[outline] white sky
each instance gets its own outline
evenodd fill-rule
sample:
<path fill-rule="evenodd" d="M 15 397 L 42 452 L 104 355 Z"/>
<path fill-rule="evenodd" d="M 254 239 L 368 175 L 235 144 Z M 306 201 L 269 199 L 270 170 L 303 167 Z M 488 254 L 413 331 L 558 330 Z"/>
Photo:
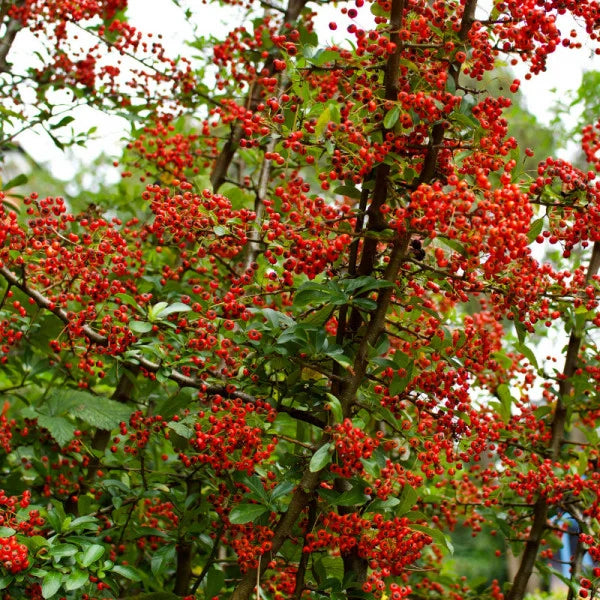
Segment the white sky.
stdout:
<path fill-rule="evenodd" d="M 129 0 L 128 15 L 131 21 L 140 31 L 163 35 L 163 43 L 170 55 L 184 54 L 192 51 L 183 44 L 193 34 L 192 21 L 200 34 L 222 35 L 241 23 L 242 14 L 240 10 L 228 8 L 226 13 L 217 7 L 192 2 L 182 3 L 194 7 L 194 16 L 189 23 L 182 16 L 182 11 L 170 0 Z M 99 128 L 95 138 L 89 140 L 85 147 L 65 152 L 59 151 L 47 136 L 34 131 L 26 132 L 19 137 L 20 143 L 36 161 L 49 167 L 54 176 L 67 180 L 84 164 L 91 161 L 103 152 L 115 158 L 120 157 L 123 137 L 127 131 L 127 124 L 119 118 L 105 115 L 95 110 L 87 108 L 79 110 L 75 124 L 82 123 L 81 129 L 86 130 L 95 125 Z M 600 69 L 600 57 L 594 56 L 591 49 L 571 50 L 560 47 L 549 59 L 547 72 L 526 81 L 524 77 L 526 70 L 520 64 L 515 70 L 522 81 L 521 89 L 526 99 L 529 110 L 536 115 L 541 122 L 548 123 L 551 116 L 550 109 L 557 99 L 564 99 L 566 92 L 578 88 L 584 70 Z M 333 7 L 327 5 L 319 7 L 320 15 L 317 20 L 317 30 L 322 41 L 330 40 L 333 35 L 342 36 L 345 29 L 344 20 L 350 20 Z M 28 59 L 31 55 L 31 45 L 34 40 L 21 37 L 9 58 L 18 64 L 19 58 Z M 563 18 L 558 27 L 567 31 L 574 27 L 582 31 L 581 40 L 585 39 L 585 32 L 570 19 Z M 332 20 L 338 21 L 340 26 L 334 35 L 328 28 L 328 23 Z M 111 178 L 118 179 L 118 169 L 114 169 Z M 486 13 L 481 9 L 478 16 L 485 19 Z M 554 87 L 559 89 L 558 95 L 551 92 Z"/>

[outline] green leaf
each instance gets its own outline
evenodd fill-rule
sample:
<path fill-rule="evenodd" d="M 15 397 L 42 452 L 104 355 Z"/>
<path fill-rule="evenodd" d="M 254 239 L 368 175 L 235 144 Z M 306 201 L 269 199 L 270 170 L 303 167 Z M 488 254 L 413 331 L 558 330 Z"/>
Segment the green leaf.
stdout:
<path fill-rule="evenodd" d="M 83 586 L 88 582 L 89 578 L 89 573 L 78 569 L 73 569 L 66 581 L 64 586 L 65 590 L 70 591 L 81 588 Z"/>
<path fill-rule="evenodd" d="M 230 522 L 233 524 L 243 524 L 254 521 L 268 510 L 264 505 L 243 503 L 238 505 L 231 510 L 229 517 Z"/>
<path fill-rule="evenodd" d="M 22 543 L 27 546 L 30 551 L 36 553 L 40 548 L 45 547 L 50 545 L 47 539 L 39 535 L 34 535 L 36 536 L 22 538 Z"/>
<path fill-rule="evenodd" d="M 377 307 L 377 301 L 367 298 L 355 298 L 351 301 L 351 305 L 366 311 L 374 311 Z"/>
<path fill-rule="evenodd" d="M 331 292 L 322 284 L 314 282 L 308 282 L 301 285 L 294 296 L 294 305 L 301 307 L 310 304 L 314 305 L 323 303 L 331 299 Z"/>
<path fill-rule="evenodd" d="M 291 492 L 295 488 L 295 484 L 289 481 L 284 481 L 276 486 L 271 493 L 271 499 L 270 497 L 271 503 L 285 496 Z"/>
<path fill-rule="evenodd" d="M 518 314 L 518 309 L 514 308 L 512 308 L 514 315 L 513 321 L 519 342 L 523 343 L 525 339 L 527 331 L 524 325 L 520 320 Z"/>
<path fill-rule="evenodd" d="M 403 489 L 400 497 L 400 501 L 395 511 L 395 512 L 399 517 L 410 511 L 416 503 L 418 499 L 418 495 L 416 491 L 410 485 L 405 485 Z"/>
<path fill-rule="evenodd" d="M 311 459 L 309 466 L 310 472 L 315 472 L 319 471 L 332 461 L 333 444 L 323 444 L 315 453 Z"/>
<path fill-rule="evenodd" d="M 52 417 L 44 415 L 40 415 L 38 418 L 38 424 L 47 430 L 61 447 L 66 446 L 74 437 L 74 433 L 76 429 L 76 426 L 63 417 Z"/>
<path fill-rule="evenodd" d="M 364 494 L 363 490 L 359 486 L 355 486 L 350 490 L 348 490 L 340 494 L 334 502 L 335 505 L 342 506 L 351 506 L 362 505 L 369 501 L 369 497 Z"/>
<path fill-rule="evenodd" d="M 70 413 L 94 427 L 106 430 L 116 429 L 122 421 L 128 421 L 131 414 L 131 408 L 122 403 L 116 401 L 105 397 L 88 394 L 83 395 L 78 393 L 75 397 L 77 401 Z"/>
<path fill-rule="evenodd" d="M 114 298 L 118 298 L 123 301 L 122 302 L 135 308 L 139 308 L 139 303 L 132 296 L 125 293 L 118 293 L 113 296 Z"/>
<path fill-rule="evenodd" d="M 544 217 L 540 217 L 542 218 L 537 219 L 531 223 L 529 231 L 527 235 L 529 242 L 533 242 L 541 233 L 543 229 L 544 221 Z"/>
<path fill-rule="evenodd" d="M 90 515 L 85 516 L 79 517 L 71 521 L 68 525 L 64 526 L 65 531 L 80 529 L 97 529 L 98 519 Z"/>
<path fill-rule="evenodd" d="M 47 573 L 42 582 L 41 589 L 43 598 L 46 599 L 53 597 L 57 593 L 60 588 L 62 584 L 62 573 L 56 571 L 52 571 Z"/>
<path fill-rule="evenodd" d="M 155 321 L 162 312 L 168 305 L 168 302 L 161 301 L 152 306 L 148 306 L 148 320 L 152 322 Z"/>
<path fill-rule="evenodd" d="M 332 193 L 336 194 L 346 196 L 353 199 L 360 199 L 361 195 L 361 191 L 355 187 L 350 185 L 343 185 L 335 188 Z"/>
<path fill-rule="evenodd" d="M 262 483 L 259 477 L 255 475 L 250 477 L 247 475 L 245 475 L 238 480 L 245 485 L 250 489 L 250 493 L 254 496 L 254 499 L 267 503 L 269 500 L 269 496 L 267 492 L 264 488 Z"/>
<path fill-rule="evenodd" d="M 384 279 L 380 279 L 370 276 L 362 276 L 358 277 L 339 280 L 339 284 L 345 293 L 353 293 L 353 295 L 363 294 L 367 292 L 384 288 L 394 287 L 395 283 Z"/>
<path fill-rule="evenodd" d="M 325 129 L 327 125 L 331 120 L 331 109 L 328 105 L 320 114 L 317 120 L 315 127 L 315 135 L 317 139 L 323 138 L 322 137 Z"/>
<path fill-rule="evenodd" d="M 497 395 L 500 400 L 500 414 L 504 422 L 506 423 L 510 420 L 512 412 L 511 407 L 516 401 L 512 396 L 509 389 L 508 385 L 503 383 L 498 386 L 496 391 Z"/>
<path fill-rule="evenodd" d="M 4 527 L 0 527 L 0 538 L 5 538 L 13 535 L 17 532 L 12 528 L 2 526 Z"/>
<path fill-rule="evenodd" d="M 93 544 L 88 546 L 83 553 L 83 556 L 81 560 L 81 565 L 84 567 L 89 567 L 93 563 L 100 559 L 103 555 L 105 551 L 104 546 L 97 544 Z"/>
<path fill-rule="evenodd" d="M 75 120 L 74 116 L 68 115 L 64 117 L 57 123 L 49 126 L 52 129 L 57 129 L 65 126 L 69 124 Z"/>
<path fill-rule="evenodd" d="M 522 343 L 520 343 L 515 345 L 515 349 L 519 352 L 525 356 L 532 366 L 537 369 L 539 368 L 536 356 L 535 355 L 532 350 Z"/>
<path fill-rule="evenodd" d="M 425 533 L 430 536 L 435 544 L 443 550 L 447 551 L 449 554 L 453 554 L 454 549 L 448 537 L 443 534 L 440 530 L 420 525 L 413 524 L 409 526 L 411 529 Z"/>
<path fill-rule="evenodd" d="M 407 374 L 405 377 L 401 377 L 394 375 L 390 384 L 389 389 L 390 396 L 395 396 L 404 392 L 406 388 L 410 382 L 412 378 L 412 372 L 413 362 L 407 369 Z"/>
<path fill-rule="evenodd" d="M 176 554 L 175 544 L 170 544 L 160 547 L 153 555 L 151 561 L 151 571 L 154 576 L 159 576 L 166 571 L 167 568 L 174 563 Z"/>
<path fill-rule="evenodd" d="M 64 557 L 73 556 L 79 551 L 77 546 L 71 544 L 63 543 L 48 547 L 48 554 L 53 557 L 60 558 Z"/>
<path fill-rule="evenodd" d="M 207 574 L 205 592 L 205 598 L 212 598 L 220 593 L 225 584 L 225 575 L 222 570 L 217 569 L 213 564 L 210 568 Z"/>
<path fill-rule="evenodd" d="M 155 315 L 155 318 L 162 319 L 171 314 L 179 312 L 186 312 L 191 310 L 191 307 L 181 302 L 176 302 L 169 305 L 164 309 Z"/>
<path fill-rule="evenodd" d="M 333 417 L 335 423 L 341 423 L 343 419 L 343 414 L 342 407 L 340 401 L 337 397 L 330 393 L 326 393 L 326 397 L 327 397 L 331 413 Z"/>
<path fill-rule="evenodd" d="M 439 236 L 437 239 L 444 245 L 456 252 L 466 258 L 467 253 L 463 245 L 459 242 L 457 240 L 446 238 Z"/>
<path fill-rule="evenodd" d="M 383 123 L 384 127 L 389 130 L 392 129 L 398 120 L 400 115 L 400 110 L 399 106 L 395 105 L 387 112 L 384 118 Z"/>
<path fill-rule="evenodd" d="M 152 330 L 153 326 L 152 323 L 145 321 L 130 321 L 128 324 L 128 328 L 132 331 L 136 333 L 147 333 Z"/>
<path fill-rule="evenodd" d="M 111 572 L 119 575 L 129 580 L 136 582 L 141 580 L 141 578 L 137 572 L 133 567 L 126 565 L 115 565 L 111 568 Z"/>
<path fill-rule="evenodd" d="M 6 191 L 18 186 L 25 185 L 28 181 L 28 177 L 24 174 L 20 174 L 2 185 L 2 190 Z"/>
<path fill-rule="evenodd" d="M 177 434 L 186 439 L 191 439 L 194 433 L 192 429 L 186 425 L 180 422 L 172 421 L 168 423 L 169 428 L 173 429 Z"/>
<path fill-rule="evenodd" d="M 0 576 L 0 590 L 6 589 L 13 581 L 15 577 L 6 575 L 7 576 Z"/>

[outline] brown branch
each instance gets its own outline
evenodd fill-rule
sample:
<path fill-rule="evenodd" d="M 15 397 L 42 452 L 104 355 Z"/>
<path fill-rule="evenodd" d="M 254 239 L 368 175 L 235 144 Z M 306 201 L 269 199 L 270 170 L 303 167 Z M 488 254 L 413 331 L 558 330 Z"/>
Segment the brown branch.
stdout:
<path fill-rule="evenodd" d="M 302 554 L 296 575 L 295 587 L 294 591 L 293 600 L 301 600 L 305 589 L 305 577 L 310 553 L 302 551 Z M 304 538 L 304 543 L 306 544 L 307 537 L 311 532 L 315 524 L 317 516 L 317 502 L 315 498 L 309 503 L 308 516 Z"/>
<path fill-rule="evenodd" d="M 237 151 L 238 147 L 243 135 L 243 127 L 239 124 L 235 124 L 232 128 L 229 136 L 215 162 L 210 178 L 213 189 L 216 193 L 225 181 L 229 167 Z M 289 0 L 288 5 L 283 17 L 282 31 L 285 31 L 285 24 L 294 23 L 298 18 L 301 12 L 308 0 Z M 254 85 L 249 95 L 247 103 L 249 110 L 255 111 L 258 104 L 260 104 L 263 87 L 259 85 Z M 275 73 L 275 60 L 279 54 L 269 56 L 266 60 L 260 72 L 272 75 Z"/>
<path fill-rule="evenodd" d="M 293 495 L 287 510 L 281 517 L 275 528 L 273 537 L 271 541 L 272 547 L 270 554 L 275 555 L 286 540 L 304 509 L 310 502 L 321 479 L 321 472 L 312 472 L 307 469 Z M 253 592 L 256 584 L 266 569 L 269 561 L 261 559 L 259 569 L 251 569 L 246 572 L 231 596 L 231 600 L 248 600 Z M 324 437 L 323 444 L 329 443 L 328 438 Z"/>
<path fill-rule="evenodd" d="M 561 379 L 559 383 L 559 393 L 552 422 L 552 433 L 549 445 L 550 455 L 553 462 L 559 457 L 567 423 L 567 407 L 565 401 L 573 392 L 572 378 L 577 368 L 578 357 L 582 341 L 579 331 L 573 329 L 570 336 Z M 547 525 L 549 506 L 545 495 L 539 495 L 533 509 L 533 520 L 530 531 L 517 573 L 506 600 L 522 600 L 526 592 L 527 585 L 534 568 L 542 538 Z M 590 281 L 600 268 L 600 242 L 595 242 L 586 277 L 586 282 Z"/>
<path fill-rule="evenodd" d="M 186 375 L 172 368 L 167 378 L 183 387 L 190 387 L 204 392 L 210 395 L 220 395 L 239 398 L 245 402 L 253 403 L 257 400 L 253 395 L 237 390 L 230 390 L 224 385 L 207 385 L 205 381 Z M 38 306 L 47 310 L 56 316 L 68 326 L 71 322 L 66 311 L 55 306 L 48 298 L 28 285 L 26 281 L 18 276 L 4 265 L 0 269 L 0 275 L 4 277 L 10 285 L 16 287 L 35 301 Z M 278 406 L 277 411 L 285 413 L 296 419 L 323 429 L 327 425 L 323 420 L 306 411 L 286 406 Z M 130 370 L 141 368 L 148 372 L 154 373 L 164 366 L 139 355 L 122 363 Z M 88 341 L 103 348 L 108 345 L 108 338 L 100 334 L 88 325 L 84 325 L 80 330 Z M 117 389 L 114 394 L 119 394 Z"/>
<path fill-rule="evenodd" d="M 22 29 L 21 23 L 15 19 L 10 18 L 6 24 L 6 30 L 0 40 L 0 73 L 10 73 L 11 69 L 11 65 L 7 62 L 7 58 L 18 32 Z"/>

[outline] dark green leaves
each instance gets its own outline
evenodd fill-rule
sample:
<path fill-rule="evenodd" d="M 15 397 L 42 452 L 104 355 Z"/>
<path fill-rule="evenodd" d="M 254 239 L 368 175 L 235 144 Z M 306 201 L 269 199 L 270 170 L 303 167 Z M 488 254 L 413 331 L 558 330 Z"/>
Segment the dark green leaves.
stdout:
<path fill-rule="evenodd" d="M 333 444 L 325 444 L 318 449 L 315 453 L 311 459 L 309 467 L 311 472 L 316 472 L 322 469 L 331 462 L 333 449 Z"/>
<path fill-rule="evenodd" d="M 44 415 L 40 415 L 38 418 L 38 424 L 42 427 L 48 430 L 48 431 L 60 446 L 65 446 L 74 438 L 74 432 L 76 428 L 74 424 L 70 422 L 65 418 L 60 416 L 56 417 Z"/>
<path fill-rule="evenodd" d="M 105 551 L 104 546 L 97 544 L 92 544 L 86 548 L 81 559 L 81 565 L 84 567 L 88 567 L 102 557 Z"/>
<path fill-rule="evenodd" d="M 229 519 L 232 524 L 244 524 L 254 521 L 269 510 L 264 505 L 256 504 L 248 504 L 240 504 L 233 508 L 229 516 Z"/>
<path fill-rule="evenodd" d="M 174 544 L 168 544 L 158 549 L 153 555 L 151 561 L 151 572 L 157 577 L 165 573 L 168 568 L 174 564 L 176 554 L 176 550 Z"/>
<path fill-rule="evenodd" d="M 45 576 L 42 582 L 41 589 L 43 598 L 46 599 L 53 597 L 59 590 L 62 584 L 62 573 L 55 571 L 49 571 Z"/>
<path fill-rule="evenodd" d="M 544 222 L 544 216 L 531 223 L 529 231 L 527 235 L 529 241 L 532 242 L 542 233 Z"/>
<path fill-rule="evenodd" d="M 384 118 L 383 124 L 386 129 L 392 129 L 398 120 L 400 113 L 400 108 L 396 105 L 391 108 L 386 114 Z"/>

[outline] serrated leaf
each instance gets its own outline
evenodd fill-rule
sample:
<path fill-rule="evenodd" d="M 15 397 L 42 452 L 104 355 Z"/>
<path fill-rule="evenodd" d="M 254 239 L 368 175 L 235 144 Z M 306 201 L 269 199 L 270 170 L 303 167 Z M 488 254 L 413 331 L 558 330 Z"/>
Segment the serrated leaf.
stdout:
<path fill-rule="evenodd" d="M 324 467 L 331 462 L 332 458 L 333 447 L 332 444 L 323 444 L 315 453 L 311 459 L 309 466 L 310 472 L 315 472 L 320 471 Z"/>
<path fill-rule="evenodd" d="M 50 434 L 61 447 L 66 446 L 74 437 L 74 433 L 76 429 L 75 425 L 71 423 L 63 417 L 40 415 L 38 417 L 38 424 L 42 427 L 48 430 Z"/>
<path fill-rule="evenodd" d="M 105 551 L 104 546 L 97 544 L 92 544 L 85 549 L 83 553 L 81 560 L 81 565 L 84 567 L 88 567 L 102 557 Z"/>
<path fill-rule="evenodd" d="M 264 505 L 243 503 L 238 505 L 231 510 L 229 517 L 230 522 L 233 524 L 243 524 L 254 521 L 268 510 Z"/>
<path fill-rule="evenodd" d="M 173 429 L 177 434 L 186 439 L 191 439 L 194 433 L 192 429 L 186 425 L 180 422 L 172 421 L 168 423 L 169 428 Z"/>
<path fill-rule="evenodd" d="M 387 112 L 383 120 L 383 124 L 386 129 L 392 129 L 398 120 L 400 115 L 400 110 L 399 106 L 395 105 Z"/>
<path fill-rule="evenodd" d="M 131 414 L 131 408 L 119 402 L 105 397 L 88 394 L 88 398 L 83 399 L 79 394 L 77 398 L 78 402 L 72 410 L 72 414 L 92 426 L 106 430 L 110 430 L 118 427 L 120 422 L 128 420 Z"/>
<path fill-rule="evenodd" d="M 45 600 L 52 597 L 57 593 L 60 588 L 62 584 L 62 573 L 55 571 L 51 571 L 46 574 L 42 582 L 41 589 L 42 595 Z"/>
<path fill-rule="evenodd" d="M 4 527 L 0 527 L 0 538 L 5 538 L 13 535 L 17 532 L 12 528 L 2 526 Z"/>

